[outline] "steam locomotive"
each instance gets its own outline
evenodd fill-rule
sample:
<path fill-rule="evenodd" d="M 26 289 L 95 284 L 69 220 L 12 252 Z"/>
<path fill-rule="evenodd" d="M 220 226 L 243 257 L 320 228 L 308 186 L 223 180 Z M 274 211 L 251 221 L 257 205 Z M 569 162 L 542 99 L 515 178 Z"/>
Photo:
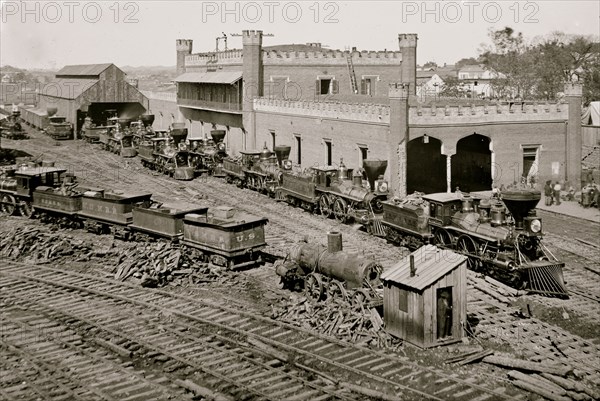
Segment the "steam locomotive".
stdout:
<path fill-rule="evenodd" d="M 382 229 L 378 217 L 382 211 L 382 202 L 388 198 L 388 183 L 383 178 L 387 165 L 387 161 L 371 160 L 364 160 L 363 166 L 368 183 L 363 183 L 363 175 L 353 173 L 353 169 L 347 169 L 342 160 L 339 167 L 329 166 L 314 166 L 304 171 L 296 172 L 292 170 L 292 164 L 288 158 L 291 148 L 287 146 L 275 146 L 273 155 L 266 147 L 261 151 L 242 151 L 240 157 L 225 159 L 223 163 L 223 171 L 228 182 L 255 190 L 315 213 L 319 212 L 328 217 L 333 217 L 343 223 L 352 222 L 365 226 L 369 232 L 382 235 Z"/>
<path fill-rule="evenodd" d="M 1 119 L 0 127 L 0 136 L 10 139 L 25 139 L 28 137 L 26 133 L 22 128 L 20 121 L 20 111 L 17 109 L 13 109 L 12 113 Z"/>
<path fill-rule="evenodd" d="M 277 189 L 281 183 L 282 172 L 291 167 L 291 164 L 283 163 L 283 160 L 287 160 L 291 147 L 287 146 L 276 146 L 274 154 L 265 146 L 262 151 L 254 150 L 239 151 L 241 156 L 223 159 L 223 173 L 228 183 L 232 183 L 240 187 L 245 187 L 268 195 L 274 197 Z"/>
<path fill-rule="evenodd" d="M 218 177 L 224 177 L 223 170 L 223 161 L 227 154 L 224 140 L 226 133 L 224 130 L 212 130 L 210 134 L 212 139 L 188 138 L 189 145 L 190 163 L 195 169 L 195 173 L 198 175 L 206 174 Z"/>
<path fill-rule="evenodd" d="M 185 142 L 187 137 L 187 129 L 177 125 L 173 125 L 173 128 L 164 133 L 157 132 L 154 137 L 145 138 L 138 146 L 138 156 L 145 167 L 167 174 L 178 180 L 192 180 L 195 176 L 195 168 L 191 163 L 191 158 Z"/>
<path fill-rule="evenodd" d="M 355 252 L 344 251 L 342 245 L 342 235 L 337 232 L 329 232 L 328 237 L 328 245 L 313 244 L 306 242 L 301 243 L 294 246 L 283 261 L 277 261 L 275 267 L 276 273 L 280 276 L 283 287 L 292 290 L 303 289 L 308 297 L 317 300 L 340 298 L 354 301 L 355 304 L 364 304 L 382 295 L 377 290 L 381 283 L 380 278 L 383 267 L 373 260 Z"/>
<path fill-rule="evenodd" d="M 36 212 L 42 219 L 72 226 L 85 228 L 98 234 L 107 233 L 123 239 L 134 239 L 140 236 L 148 236 L 168 239 L 193 248 L 204 260 L 233 269 L 261 263 L 262 259 L 260 251 L 265 245 L 264 225 L 269 221 L 265 218 L 258 218 L 227 207 L 208 208 L 187 205 L 168 207 L 154 202 L 150 193 L 127 193 L 97 189 L 78 189 L 74 176 L 67 174 L 65 169 L 54 167 L 53 163 L 30 164 L 8 171 L 0 178 L 0 210 L 9 215 L 16 213 L 29 218 Z"/>
<path fill-rule="evenodd" d="M 57 107 L 52 105 L 47 107 L 46 111 L 29 107 L 22 106 L 19 108 L 22 120 L 29 125 L 40 130 L 52 138 L 58 140 L 67 140 L 73 138 L 73 125 L 65 119 L 67 117 L 58 116 L 56 115 Z"/>
<path fill-rule="evenodd" d="M 562 269 L 564 265 L 542 243 L 542 222 L 535 212 L 535 208 L 540 199 L 541 192 L 527 189 L 515 189 L 502 192 L 501 198 L 490 198 L 460 193 L 439 193 L 424 195 L 414 194 L 402 200 L 394 199 L 383 203 L 383 217 L 381 222 L 385 229 L 386 238 L 391 242 L 414 249 L 424 244 L 431 243 L 441 247 L 451 248 L 469 257 L 468 266 L 471 270 L 477 271 L 493 276 L 511 286 L 550 296 L 569 296 L 564 283 Z"/>

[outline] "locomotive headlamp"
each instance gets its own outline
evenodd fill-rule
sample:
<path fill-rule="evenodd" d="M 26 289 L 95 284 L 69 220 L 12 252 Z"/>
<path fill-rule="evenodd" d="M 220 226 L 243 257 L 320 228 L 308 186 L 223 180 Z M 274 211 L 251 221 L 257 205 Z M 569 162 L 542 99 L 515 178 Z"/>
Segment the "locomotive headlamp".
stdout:
<path fill-rule="evenodd" d="M 530 228 L 533 233 L 538 233 L 541 231 L 542 227 L 541 221 L 539 219 L 535 219 L 530 222 Z"/>
<path fill-rule="evenodd" d="M 381 182 L 379 185 L 378 189 L 380 192 L 384 192 L 388 191 L 388 186 L 387 182 Z"/>
<path fill-rule="evenodd" d="M 220 142 L 217 146 L 218 150 L 221 151 L 225 151 L 225 144 L 222 142 Z"/>
<path fill-rule="evenodd" d="M 291 160 L 284 160 L 283 163 L 283 168 L 286 170 L 291 170 L 292 168 L 292 164 Z"/>

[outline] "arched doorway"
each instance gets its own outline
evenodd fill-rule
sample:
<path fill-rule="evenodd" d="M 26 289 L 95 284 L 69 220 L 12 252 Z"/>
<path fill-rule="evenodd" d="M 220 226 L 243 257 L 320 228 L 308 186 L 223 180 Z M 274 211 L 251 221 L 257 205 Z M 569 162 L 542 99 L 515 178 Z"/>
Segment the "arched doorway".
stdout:
<path fill-rule="evenodd" d="M 407 195 L 417 191 L 427 193 L 446 192 L 447 188 L 446 179 L 446 156 L 441 154 L 441 141 L 435 138 L 429 137 L 418 137 L 408 142 L 407 149 Z"/>
<path fill-rule="evenodd" d="M 452 156 L 451 163 L 451 183 L 453 191 L 457 186 L 462 191 L 467 192 L 484 190 L 488 190 L 492 188 L 491 162 L 490 139 L 485 136 L 477 134 L 473 134 L 458 141 L 456 154 Z"/>

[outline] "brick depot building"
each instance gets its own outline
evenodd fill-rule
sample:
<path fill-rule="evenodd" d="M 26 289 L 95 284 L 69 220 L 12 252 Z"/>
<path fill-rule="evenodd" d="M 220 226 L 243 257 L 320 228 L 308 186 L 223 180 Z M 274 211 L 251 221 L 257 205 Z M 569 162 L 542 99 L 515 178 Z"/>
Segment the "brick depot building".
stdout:
<path fill-rule="evenodd" d="M 388 160 L 387 177 L 396 195 L 402 196 L 417 190 L 428 193 L 450 191 L 458 187 L 464 191 L 487 190 L 494 185 L 507 185 L 523 180 L 541 182 L 548 180 L 567 181 L 576 188 L 580 185 L 581 165 L 581 86 L 566 84 L 564 101 L 552 104 L 512 103 L 444 104 L 421 104 L 415 96 L 417 35 L 399 34 L 399 51 L 343 51 L 324 49 L 319 44 L 263 46 L 262 31 L 242 31 L 242 49 L 192 54 L 192 40 L 177 40 L 177 119 L 187 122 L 193 136 L 208 136 L 212 129 L 225 129 L 227 149 L 233 154 L 241 150 L 286 145 L 292 146 L 290 160 L 304 168 L 319 164 L 335 165 L 342 159 L 349 168 L 358 168 L 364 158 Z M 150 103 L 150 108 L 157 111 L 161 106 Z"/>

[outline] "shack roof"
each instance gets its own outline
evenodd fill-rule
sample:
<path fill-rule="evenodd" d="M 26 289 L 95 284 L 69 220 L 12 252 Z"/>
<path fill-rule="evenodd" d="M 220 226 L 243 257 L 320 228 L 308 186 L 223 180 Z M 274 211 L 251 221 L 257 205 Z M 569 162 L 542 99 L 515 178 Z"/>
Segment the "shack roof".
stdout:
<path fill-rule="evenodd" d="M 414 263 L 416 270 L 416 274 L 411 277 L 410 270 L 410 257 L 406 257 L 380 275 L 382 280 L 396 283 L 406 287 L 412 288 L 420 291 L 431 285 L 464 263 L 467 257 L 456 253 L 452 251 L 439 248 L 433 245 L 426 245 L 411 253 L 414 258 Z"/>

